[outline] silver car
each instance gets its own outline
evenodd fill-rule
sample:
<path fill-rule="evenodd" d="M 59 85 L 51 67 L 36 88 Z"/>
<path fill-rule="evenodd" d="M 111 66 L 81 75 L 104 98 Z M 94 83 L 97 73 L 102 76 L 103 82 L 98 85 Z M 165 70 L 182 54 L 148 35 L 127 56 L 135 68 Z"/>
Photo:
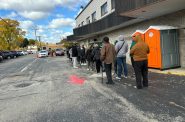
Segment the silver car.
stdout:
<path fill-rule="evenodd" d="M 42 50 L 38 52 L 38 57 L 40 58 L 44 57 L 48 57 L 48 51 L 44 50 Z"/>

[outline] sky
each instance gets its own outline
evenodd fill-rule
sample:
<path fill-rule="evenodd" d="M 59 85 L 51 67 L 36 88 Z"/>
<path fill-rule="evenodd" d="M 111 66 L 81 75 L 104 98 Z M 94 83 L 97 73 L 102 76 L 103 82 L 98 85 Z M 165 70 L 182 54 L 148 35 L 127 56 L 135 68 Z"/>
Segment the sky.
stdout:
<path fill-rule="evenodd" d="M 0 17 L 4 18 L 8 18 L 16 20 L 20 22 L 20 28 L 22 28 L 25 32 L 26 30 L 26 38 L 31 39 L 29 38 L 35 39 L 34 29 L 37 28 L 37 36 L 41 36 L 41 41 L 43 41 L 49 43 L 56 43 L 67 36 L 73 34 L 73 29 L 76 25 L 75 24 L 75 18 L 81 10 L 81 6 L 85 6 L 88 2 L 90 0 L 0 0 Z"/>

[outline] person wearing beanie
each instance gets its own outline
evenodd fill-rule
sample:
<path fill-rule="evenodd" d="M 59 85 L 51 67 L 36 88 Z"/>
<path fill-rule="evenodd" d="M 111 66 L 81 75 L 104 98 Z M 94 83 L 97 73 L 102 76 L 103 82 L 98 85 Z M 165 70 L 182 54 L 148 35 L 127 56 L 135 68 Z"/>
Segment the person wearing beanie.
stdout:
<path fill-rule="evenodd" d="M 109 39 L 108 37 L 104 37 L 103 39 L 103 43 L 104 45 L 101 50 L 101 54 L 100 58 L 103 63 L 104 61 L 104 65 L 107 78 L 108 82 L 107 80 L 106 84 L 114 84 L 113 80 L 112 79 L 112 64 L 114 63 L 115 57 L 116 52 L 115 49 L 114 45 L 110 44 Z"/>
<path fill-rule="evenodd" d="M 115 47 L 116 53 L 117 62 L 118 70 L 118 76 L 115 78 L 119 80 L 121 79 L 121 75 L 123 71 L 123 67 L 124 69 L 124 76 L 126 79 L 128 75 L 128 71 L 126 61 L 126 54 L 128 51 L 128 43 L 124 40 L 124 36 L 122 35 L 121 34 L 118 38 L 118 41 Z"/>

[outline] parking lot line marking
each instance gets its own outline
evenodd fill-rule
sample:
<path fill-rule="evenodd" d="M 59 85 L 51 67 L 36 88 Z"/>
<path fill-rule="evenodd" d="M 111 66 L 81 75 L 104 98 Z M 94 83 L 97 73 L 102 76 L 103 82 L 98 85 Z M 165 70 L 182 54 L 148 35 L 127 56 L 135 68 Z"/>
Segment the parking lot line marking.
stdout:
<path fill-rule="evenodd" d="M 29 68 L 37 59 L 36 59 L 33 61 L 21 70 L 21 72 L 23 72 Z"/>
<path fill-rule="evenodd" d="M 177 104 L 174 102 L 169 102 L 170 105 L 173 105 L 177 107 L 181 108 L 185 110 L 185 107 Z"/>

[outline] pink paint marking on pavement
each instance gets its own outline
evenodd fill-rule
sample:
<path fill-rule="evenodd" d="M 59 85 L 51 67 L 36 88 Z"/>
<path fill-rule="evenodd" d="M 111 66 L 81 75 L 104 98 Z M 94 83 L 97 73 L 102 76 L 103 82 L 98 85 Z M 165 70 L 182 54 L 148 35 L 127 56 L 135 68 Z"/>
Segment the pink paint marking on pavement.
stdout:
<path fill-rule="evenodd" d="M 73 84 L 77 84 L 81 85 L 84 84 L 85 80 L 84 78 L 81 78 L 75 75 L 72 75 L 68 78 L 70 79 L 69 82 Z"/>

